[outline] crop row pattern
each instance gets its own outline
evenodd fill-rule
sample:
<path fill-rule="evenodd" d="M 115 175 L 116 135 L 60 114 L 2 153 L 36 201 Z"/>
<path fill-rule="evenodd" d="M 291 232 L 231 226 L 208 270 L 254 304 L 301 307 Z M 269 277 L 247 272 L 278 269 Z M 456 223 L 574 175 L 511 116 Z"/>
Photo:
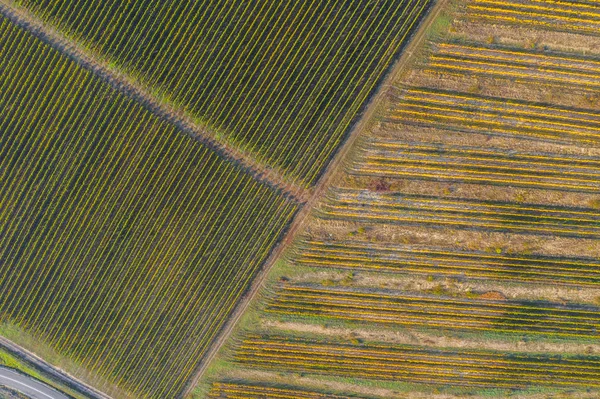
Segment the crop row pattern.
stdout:
<path fill-rule="evenodd" d="M 527 50 L 508 48 L 499 48 L 488 45 L 469 45 L 450 43 L 439 43 L 437 52 L 431 55 L 427 68 L 433 72 L 448 71 L 456 75 L 466 74 L 509 79 L 519 82 L 532 81 L 547 85 L 553 85 L 595 92 L 600 86 L 598 79 L 600 70 L 600 60 L 596 58 L 570 54 L 544 52 L 537 50 Z"/>
<path fill-rule="evenodd" d="M 600 11 L 593 1 L 589 2 L 565 0 L 520 0 L 516 1 L 496 0 L 472 0 L 468 6 L 468 18 L 475 20 L 481 20 L 492 23 L 502 23 L 546 30 L 556 30 L 588 35 L 600 35 Z"/>
<path fill-rule="evenodd" d="M 237 399 L 241 398 L 248 399 L 350 399 L 349 397 L 310 391 L 262 385 L 257 385 L 241 384 L 221 382 L 213 382 L 208 398 L 215 399 L 219 398 L 228 399 Z M 352 398 L 358 398 L 353 395 Z"/>
<path fill-rule="evenodd" d="M 460 330 L 486 331 L 500 333 L 521 333 L 578 337 L 597 338 L 600 325 L 600 315 L 596 307 L 585 307 L 563 306 L 555 303 L 519 301 L 500 301 L 427 296 L 404 293 L 367 292 L 337 289 L 318 286 L 286 285 L 277 295 L 274 301 L 268 308 L 268 312 L 286 316 L 322 317 L 360 323 L 374 323 L 391 326 L 404 326 L 438 328 Z"/>
<path fill-rule="evenodd" d="M 61 0 L 39 1 L 25 0 L 24 4 L 44 19 L 53 23 L 84 42 L 176 104 L 185 108 L 197 119 L 234 145 L 306 184 L 312 183 L 319 174 L 369 96 L 430 4 L 431 0 L 345 1 L 314 2 L 261 0 L 256 2 L 206 1 L 159 1 L 139 0 L 129 1 Z"/>
<path fill-rule="evenodd" d="M 330 198 L 320 211 L 321 217 L 339 220 L 359 220 L 365 222 L 423 225 L 433 227 L 439 227 L 562 236 L 596 239 L 600 237 L 600 216 L 594 208 L 574 208 L 562 206 L 552 206 L 494 201 L 486 201 L 458 198 L 441 198 L 427 195 L 391 194 L 377 193 L 367 190 L 337 189 L 330 194 Z"/>
<path fill-rule="evenodd" d="M 0 318 L 17 324 L 48 341 L 56 350 L 128 390 L 145 397 L 170 398 L 179 393 L 204 352 L 295 211 L 296 205 L 162 120 L 37 39 L 4 19 L 0 21 L 0 207 Z"/>
<path fill-rule="evenodd" d="M 235 357 L 238 362 L 270 370 L 282 368 L 300 373 L 309 373 L 381 380 L 399 380 L 432 384 L 446 384 L 488 387 L 523 388 L 530 386 L 582 387 L 595 388 L 600 387 L 600 357 L 594 356 L 546 355 L 508 352 L 504 353 L 482 350 L 431 348 L 411 345 L 355 344 L 342 344 L 331 341 L 300 339 L 275 336 L 250 336 L 239 344 Z"/>
<path fill-rule="evenodd" d="M 375 244 L 361 241 L 347 241 L 333 242 L 313 239 L 303 241 L 302 249 L 294 259 L 297 263 L 311 267 L 341 268 L 447 276 L 462 276 L 471 278 L 552 284 L 584 285 L 595 286 L 600 284 L 600 263 L 597 259 L 582 257 L 578 258 L 499 253 L 471 252 L 429 247 L 416 248 L 412 246 L 394 245 L 382 243 Z"/>
<path fill-rule="evenodd" d="M 595 193 L 600 193 L 600 158 L 570 156 L 547 153 L 527 153 L 486 147 L 454 146 L 417 142 L 380 141 L 368 143 L 363 150 L 361 159 L 350 169 L 353 174 L 408 179 L 458 182 L 476 184 L 507 186 Z"/>
<path fill-rule="evenodd" d="M 596 146 L 600 139 L 600 112 L 584 109 L 564 108 L 547 104 L 513 100 L 494 97 L 488 97 L 459 92 L 412 87 L 405 88 L 399 96 L 394 109 L 387 119 L 392 122 L 411 123 L 461 131 L 550 141 L 583 143 Z M 481 74 L 487 75 L 488 71 L 484 69 Z"/>

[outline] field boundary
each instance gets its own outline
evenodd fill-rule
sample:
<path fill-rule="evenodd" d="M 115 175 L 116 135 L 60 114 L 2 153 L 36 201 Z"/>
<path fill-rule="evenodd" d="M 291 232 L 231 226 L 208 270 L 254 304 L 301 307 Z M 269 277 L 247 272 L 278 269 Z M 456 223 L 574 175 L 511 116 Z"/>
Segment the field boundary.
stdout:
<path fill-rule="evenodd" d="M 242 153 L 229 144 L 213 139 L 216 135 L 208 129 L 193 122 L 191 118 L 181 110 L 177 110 L 174 106 L 158 99 L 139 84 L 123 73 L 116 71 L 105 62 L 60 32 L 10 0 L 0 0 L 0 14 L 19 27 L 27 31 L 40 40 L 84 68 L 90 71 L 100 79 L 118 91 L 132 98 L 160 118 L 174 125 L 191 138 L 201 143 L 220 156 L 243 170 L 258 181 L 298 203 L 305 203 L 310 195 L 308 189 L 293 183 L 277 171 L 256 161 L 250 156 Z"/>
<path fill-rule="evenodd" d="M 264 284 L 271 269 L 287 247 L 294 241 L 296 234 L 303 226 L 314 206 L 333 180 L 360 134 L 372 118 L 378 105 L 391 87 L 394 80 L 408 65 L 415 51 L 426 38 L 427 29 L 438 16 L 450 0 L 435 0 L 428 13 L 421 21 L 397 59 L 364 107 L 362 114 L 348 133 L 314 187 L 310 196 L 296 215 L 285 236 L 274 249 L 253 281 L 244 298 L 240 301 L 203 358 L 200 362 L 196 375 L 190 379 L 182 397 L 189 395 L 207 369 L 209 365 L 231 334 L 240 319 Z"/>
<path fill-rule="evenodd" d="M 76 391 L 93 399 L 111 399 L 110 396 L 85 383 L 63 370 L 52 365 L 41 358 L 4 337 L 0 335 L 0 347 L 25 362 L 39 369 L 50 377 L 62 383 L 68 387 Z"/>

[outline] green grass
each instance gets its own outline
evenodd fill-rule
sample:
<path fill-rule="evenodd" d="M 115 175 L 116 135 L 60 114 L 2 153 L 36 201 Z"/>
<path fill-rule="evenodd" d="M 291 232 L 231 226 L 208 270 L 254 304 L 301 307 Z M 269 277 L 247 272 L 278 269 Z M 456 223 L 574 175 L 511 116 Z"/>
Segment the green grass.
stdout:
<path fill-rule="evenodd" d="M 324 3 L 262 0 L 252 3 L 222 1 L 212 2 L 194 2 L 137 0 L 125 2 L 117 0 L 98 2 L 92 0 L 44 1 L 23 0 L 18 2 L 97 52 L 111 64 L 139 78 L 145 86 L 157 88 L 169 102 L 181 107 L 211 128 L 216 134 L 304 185 L 311 185 L 320 174 L 336 148 L 430 4 L 432 0 L 397 0 L 374 3 L 366 0 L 351 2 L 337 0 Z"/>
<path fill-rule="evenodd" d="M 52 346 L 56 351 L 138 397 L 172 397 L 180 393 L 213 339 L 295 213 L 297 205 L 251 177 L 243 169 L 221 157 L 101 81 L 91 73 L 6 20 L 0 19 L 0 182 L 0 321 L 10 322 Z"/>
<path fill-rule="evenodd" d="M 50 344 L 39 339 L 39 337 L 34 336 L 31 332 L 5 321 L 0 324 L 0 335 L 8 339 L 31 353 L 34 353 L 48 363 L 63 370 L 81 381 L 96 388 L 101 391 L 114 398 L 131 398 L 131 395 L 99 375 L 92 370 L 85 369 L 81 363 L 77 362 L 65 354 L 58 353 Z"/>

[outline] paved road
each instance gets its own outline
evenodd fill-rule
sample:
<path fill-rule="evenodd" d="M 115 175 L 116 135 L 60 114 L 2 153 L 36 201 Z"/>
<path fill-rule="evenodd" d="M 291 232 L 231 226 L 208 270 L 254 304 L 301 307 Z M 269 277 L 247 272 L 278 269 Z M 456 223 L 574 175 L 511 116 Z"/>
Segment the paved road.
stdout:
<path fill-rule="evenodd" d="M 19 373 L 7 368 L 0 367 L 0 385 L 5 385 L 12 389 L 20 392 L 28 396 L 33 399 L 69 399 L 69 397 L 59 392 L 53 388 L 43 383 L 24 374 Z"/>

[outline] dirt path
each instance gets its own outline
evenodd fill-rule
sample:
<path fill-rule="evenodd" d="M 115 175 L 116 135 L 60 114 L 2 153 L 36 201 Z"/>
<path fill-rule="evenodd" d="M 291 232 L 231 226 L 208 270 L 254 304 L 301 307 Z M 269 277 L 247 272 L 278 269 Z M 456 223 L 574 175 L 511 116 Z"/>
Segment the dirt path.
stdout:
<path fill-rule="evenodd" d="M 313 189 L 310 197 L 296 216 L 283 239 L 272 252 L 244 297 L 234 311 L 202 360 L 195 375 L 189 382 L 182 396 L 187 397 L 196 385 L 219 350 L 227 340 L 240 318 L 244 314 L 252 300 L 263 286 L 267 276 L 274 265 L 284 251 L 294 240 L 296 236 L 302 229 L 310 213 L 343 166 L 343 162 L 361 133 L 374 115 L 376 109 L 398 75 L 407 67 L 412 55 L 425 39 L 427 29 L 438 16 L 449 0 L 438 0 L 429 11 L 427 16 L 422 20 L 419 26 L 386 77 L 380 84 L 375 94 L 371 97 L 362 114 L 360 119 L 352 129 L 330 162 L 317 184 Z"/>
<path fill-rule="evenodd" d="M 16 25 L 26 30 L 51 47 L 65 55 L 76 63 L 91 71 L 97 76 L 117 90 L 131 97 L 160 118 L 173 124 L 189 136 L 208 147 L 213 151 L 245 171 L 257 180 L 284 194 L 299 203 L 305 203 L 309 198 L 310 194 L 308 190 L 294 183 L 288 178 L 265 165 L 261 164 L 247 154 L 241 152 L 228 143 L 215 139 L 216 135 L 208 129 L 193 122 L 190 115 L 181 110 L 177 109 L 168 102 L 159 100 L 139 83 L 109 64 L 99 56 L 91 53 L 77 43 L 69 39 L 62 33 L 40 20 L 28 11 L 9 0 L 0 0 L 0 14 Z"/>

